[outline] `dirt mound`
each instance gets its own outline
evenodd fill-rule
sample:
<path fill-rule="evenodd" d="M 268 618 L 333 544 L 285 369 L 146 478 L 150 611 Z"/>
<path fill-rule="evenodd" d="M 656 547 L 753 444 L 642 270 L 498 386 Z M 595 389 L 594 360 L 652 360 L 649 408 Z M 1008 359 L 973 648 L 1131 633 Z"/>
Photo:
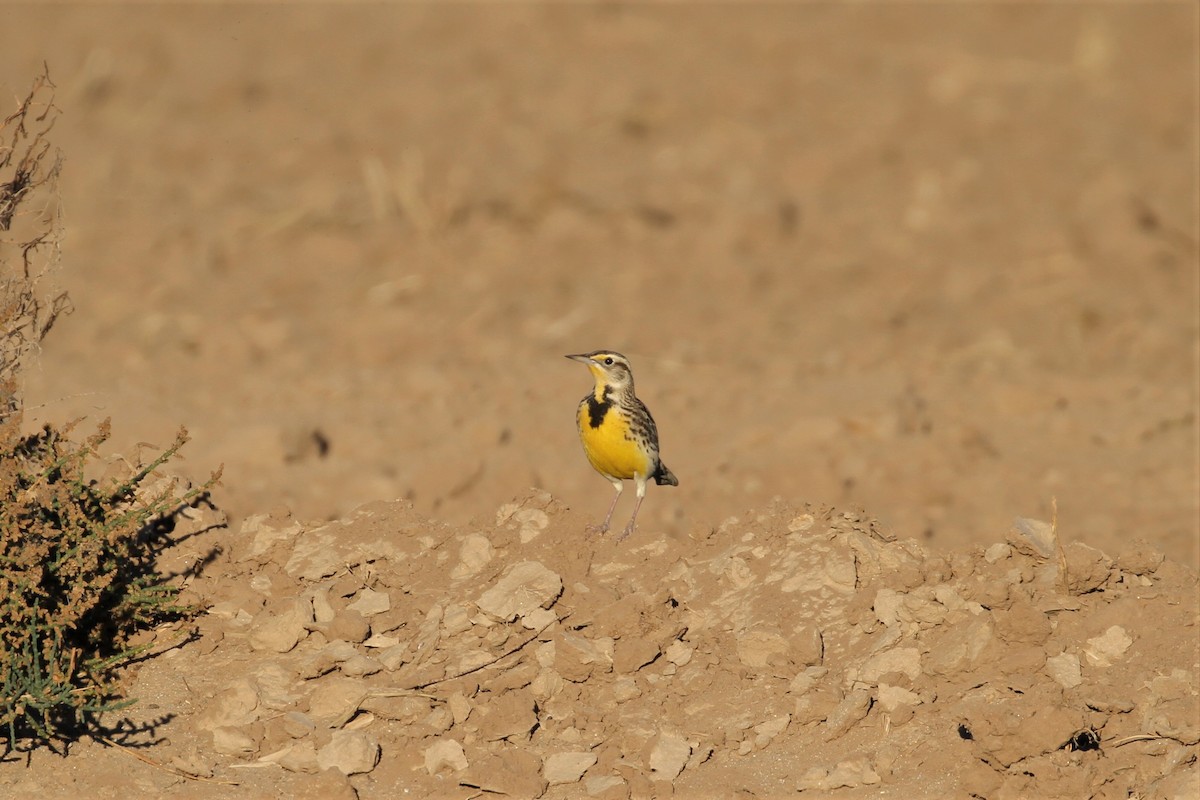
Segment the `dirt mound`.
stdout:
<path fill-rule="evenodd" d="M 424 518 L 403 502 L 372 504 L 335 523 L 305 527 L 285 513 L 252 517 L 235 536 L 201 514 L 162 563 L 176 569 L 221 551 L 187 590 L 208 606 L 194 640 L 143 664 L 131 686 L 143 731 L 124 738 L 125 746 L 154 742 L 155 769 L 96 743 L 77 746 L 67 769 L 0 773 L 18 793 L 36 785 L 42 796 L 67 796 L 78 773 L 113 798 L 137 789 L 166 797 L 271 796 L 312 797 L 473 796 L 552 797 L 779 796 L 839 791 L 838 796 L 1184 796 L 1197 782 L 1196 575 L 1143 545 L 1112 557 L 1077 541 L 1060 548 L 1048 525 L 1022 520 L 1005 542 L 947 555 L 932 554 L 913 541 L 895 541 L 869 517 L 825 507 L 781 505 L 676 539 L 644 529 L 622 544 L 581 534 L 586 521 L 544 492 L 533 491 L 472 526 L 452 527 Z"/>

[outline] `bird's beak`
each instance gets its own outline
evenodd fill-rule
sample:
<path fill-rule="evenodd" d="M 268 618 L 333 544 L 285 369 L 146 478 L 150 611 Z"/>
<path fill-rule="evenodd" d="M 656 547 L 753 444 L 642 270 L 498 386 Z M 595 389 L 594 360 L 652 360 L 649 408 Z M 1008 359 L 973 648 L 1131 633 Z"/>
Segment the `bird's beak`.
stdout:
<path fill-rule="evenodd" d="M 566 355 L 565 357 L 569 359 L 578 361 L 585 364 L 590 364 L 594 363 L 592 359 L 588 356 L 583 354 L 575 354 L 573 355 Z"/>

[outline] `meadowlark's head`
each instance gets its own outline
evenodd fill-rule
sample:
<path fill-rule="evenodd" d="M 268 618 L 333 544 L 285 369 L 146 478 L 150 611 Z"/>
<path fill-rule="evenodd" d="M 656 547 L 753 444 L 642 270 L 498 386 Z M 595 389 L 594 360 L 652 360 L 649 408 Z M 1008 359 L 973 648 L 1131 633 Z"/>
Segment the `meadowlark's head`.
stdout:
<path fill-rule="evenodd" d="M 584 363 L 589 369 L 596 381 L 597 387 L 611 386 L 615 392 L 633 388 L 633 378 L 631 369 L 628 359 L 623 355 L 614 351 L 606 350 L 598 350 L 587 354 L 567 355 L 567 358 Z"/>

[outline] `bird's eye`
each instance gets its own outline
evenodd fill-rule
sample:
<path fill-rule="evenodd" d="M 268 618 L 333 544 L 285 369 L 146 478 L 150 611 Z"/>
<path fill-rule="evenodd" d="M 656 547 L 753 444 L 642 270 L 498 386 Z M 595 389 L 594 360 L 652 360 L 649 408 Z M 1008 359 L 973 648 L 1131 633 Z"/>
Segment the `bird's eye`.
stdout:
<path fill-rule="evenodd" d="M 614 359 L 611 357 L 606 357 L 603 362 L 607 365 L 611 365 L 614 363 Z"/>

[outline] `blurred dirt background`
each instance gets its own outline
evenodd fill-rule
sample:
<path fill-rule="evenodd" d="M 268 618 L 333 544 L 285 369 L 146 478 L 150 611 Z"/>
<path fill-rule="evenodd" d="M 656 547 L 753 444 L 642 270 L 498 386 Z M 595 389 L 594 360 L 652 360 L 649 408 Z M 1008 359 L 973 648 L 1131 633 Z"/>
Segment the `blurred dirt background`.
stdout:
<path fill-rule="evenodd" d="M 1179 631 L 1135 632 L 1146 606 L 1068 640 L 1005 630 L 1046 659 L 1085 652 L 1114 625 L 1163 658 L 1124 676 L 1135 684 L 1165 675 L 1186 685 L 1103 709 L 1065 704 L 1081 714 L 1138 714 L 1171 698 L 1196 711 L 1196 566 L 1200 553 L 1198 449 L 1197 10 L 1195 4 L 1011 6 L 567 6 L 41 7 L 5 6 L 0 86 L 15 99 L 47 63 L 63 114 L 53 136 L 64 153 L 65 262 L 59 278 L 75 302 L 27 379 L 29 421 L 114 418 L 113 453 L 168 441 L 181 422 L 193 433 L 184 470 L 199 477 L 225 463 L 218 504 L 231 520 L 205 602 L 269 565 L 234 560 L 258 514 L 291 515 L 306 532 L 372 501 L 411 500 L 403 512 L 453 526 L 446 541 L 491 529 L 497 509 L 535 485 L 557 498 L 548 523 L 560 547 L 606 508 L 612 490 L 585 464 L 572 421 L 589 377 L 561 355 L 608 346 L 628 354 L 680 488 L 650 490 L 631 549 L 666 546 L 656 559 L 700 559 L 697 543 L 765 535 L 772 551 L 795 515 L 770 504 L 867 509 L 881 531 L 978 565 L 1019 515 L 1047 519 L 1057 497 L 1061 538 L 1111 554 L 1099 591 L 1148 589 L 1156 551 L 1173 566 L 1156 593 L 1183 605 Z M 833 692 L 820 703 L 898 707 L 897 687 L 932 704 L 920 670 L 902 681 L 842 679 L 872 654 L 848 646 L 840 663 L 786 655 L 789 714 L 809 690 Z M 717 740 L 681 733 L 691 759 L 708 746 L 717 755 L 649 785 L 659 793 L 792 792 L 810 764 L 777 755 L 782 784 L 755 783 L 719 757 L 742 747 L 745 729 Z M 658 630 L 664 654 L 673 640 L 710 655 L 707 681 L 732 696 L 772 659 Z M 862 787 L 922 785 L 876 759 L 847 769 Z M 636 562 L 621 589 L 665 603 L 663 571 Z M 1017 598 L 1050 618 L 1059 612 L 1019 564 L 995 579 L 1039 589 Z M 1001 782 L 968 785 L 1019 796 L 1017 755 L 990 753 Z M 848 626 L 838 610 L 872 584 L 851 577 L 817 609 Z M 540 727 L 590 753 L 591 726 L 540 719 Z M 595 788 L 635 796 L 646 787 L 600 748 L 600 765 L 623 782 Z M 1167 747 L 1195 779 L 1195 741 L 1174 737 L 1122 747 Z M 923 566 L 899 592 L 964 580 L 964 573 Z M 265 756 L 277 733 L 259 729 L 222 757 Z M 321 581 L 295 577 L 259 598 L 314 597 Z M 52 758 L 32 777 L 2 768 L 8 780 L 66 780 Z M 186 781 L 179 796 L 223 796 L 229 787 Z M 138 762 L 101 749 L 115 781 Z M 831 667 L 836 676 L 796 687 L 796 675 Z M 314 632 L 300 648 L 336 641 Z M 439 762 L 422 776 L 458 774 Z"/>

